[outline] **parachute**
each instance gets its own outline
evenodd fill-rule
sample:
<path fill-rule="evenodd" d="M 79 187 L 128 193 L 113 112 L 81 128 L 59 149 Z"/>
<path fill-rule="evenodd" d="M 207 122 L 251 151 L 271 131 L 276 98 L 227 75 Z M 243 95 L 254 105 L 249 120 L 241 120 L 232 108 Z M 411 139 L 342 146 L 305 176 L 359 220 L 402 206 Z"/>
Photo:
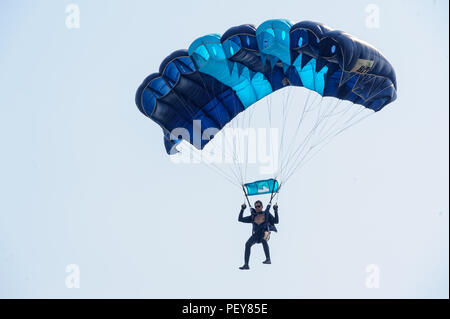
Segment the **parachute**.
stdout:
<path fill-rule="evenodd" d="M 396 99 L 397 89 L 396 77 L 393 67 L 377 49 L 347 33 L 335 30 L 321 23 L 305 21 L 294 24 L 287 20 L 277 19 L 266 21 L 257 27 L 247 24 L 230 28 L 223 35 L 211 34 L 195 39 L 187 50 L 178 50 L 169 55 L 160 65 L 159 72 L 149 75 L 138 88 L 136 95 L 136 104 L 139 110 L 162 128 L 166 152 L 171 155 L 188 151 L 202 158 L 202 151 L 209 148 L 214 153 L 227 153 L 232 169 L 228 173 L 214 161 L 205 162 L 234 184 L 242 188 L 247 195 L 258 195 L 260 189 L 268 189 L 268 193 L 277 193 L 295 171 L 336 135 L 371 114 L 377 112 Z M 247 183 L 248 158 L 241 153 L 249 148 L 235 139 L 225 145 L 221 142 L 213 143 L 226 128 L 252 128 L 252 117 L 256 107 L 263 109 L 260 105 L 265 99 L 267 104 L 268 128 L 273 126 L 273 111 L 278 114 L 282 133 L 278 135 L 278 154 L 281 158 L 272 174 L 273 179 Z M 290 107 L 298 103 L 298 99 L 292 101 L 293 89 L 303 87 L 303 107 Z M 281 103 L 273 103 L 271 98 L 280 92 Z M 286 140 L 286 131 L 291 133 L 290 144 Z M 288 121 L 293 127 L 288 129 Z"/>

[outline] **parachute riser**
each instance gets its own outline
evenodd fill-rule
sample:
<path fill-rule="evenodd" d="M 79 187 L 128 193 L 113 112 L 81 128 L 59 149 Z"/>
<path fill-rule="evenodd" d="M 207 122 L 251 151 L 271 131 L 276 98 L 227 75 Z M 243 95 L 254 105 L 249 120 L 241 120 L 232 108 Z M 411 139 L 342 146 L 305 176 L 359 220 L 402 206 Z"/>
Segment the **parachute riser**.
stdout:
<path fill-rule="evenodd" d="M 244 185 L 242 185 L 242 188 L 247 201 L 250 209 L 251 208 L 252 208 L 251 204 L 250 202 L 246 191 Z"/>

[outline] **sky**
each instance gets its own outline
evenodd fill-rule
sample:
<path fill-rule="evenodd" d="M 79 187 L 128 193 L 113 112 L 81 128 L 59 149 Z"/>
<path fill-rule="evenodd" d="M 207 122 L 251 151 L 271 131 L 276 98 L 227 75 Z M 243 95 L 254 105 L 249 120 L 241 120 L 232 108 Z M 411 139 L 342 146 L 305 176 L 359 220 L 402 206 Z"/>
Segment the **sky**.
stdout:
<path fill-rule="evenodd" d="M 0 298 L 449 298 L 449 84 L 448 1 L 355 1 L 268 1 L 163 1 L 23 1 L 4 0 L 0 2 L 0 89 Z M 279 195 L 280 224 L 270 240 L 272 265 L 261 265 L 264 256 L 260 244 L 253 247 L 249 271 L 241 271 L 244 244 L 250 234 L 249 226 L 237 222 L 239 208 L 244 199 L 242 192 L 201 164 L 174 164 L 165 152 L 160 128 L 137 110 L 134 100 L 136 89 L 147 75 L 157 71 L 162 60 L 174 50 L 187 47 L 196 38 L 209 33 L 222 33 L 232 26 L 248 23 L 256 25 L 273 18 L 319 21 L 369 42 L 381 51 L 395 68 L 398 82 L 398 99 L 381 111 L 341 134 L 295 175 Z M 79 28 L 72 28 L 67 19 L 74 4 L 79 10 Z"/>

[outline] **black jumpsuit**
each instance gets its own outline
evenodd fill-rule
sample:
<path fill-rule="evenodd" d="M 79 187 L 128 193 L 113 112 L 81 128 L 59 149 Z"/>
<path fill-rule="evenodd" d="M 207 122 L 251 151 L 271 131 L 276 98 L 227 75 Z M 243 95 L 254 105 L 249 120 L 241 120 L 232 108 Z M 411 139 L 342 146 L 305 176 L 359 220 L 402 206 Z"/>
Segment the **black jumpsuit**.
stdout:
<path fill-rule="evenodd" d="M 267 225 L 268 223 L 273 225 L 279 223 L 278 209 L 274 209 L 275 215 L 270 214 L 270 205 L 267 205 L 266 210 L 260 213 L 268 216 L 268 222 L 267 220 L 260 224 L 255 223 L 254 219 L 257 214 L 252 207 L 252 214 L 249 216 L 243 217 L 244 208 L 240 210 L 238 221 L 240 222 L 247 223 L 252 223 L 253 227 L 252 234 L 245 244 L 245 255 L 244 253 L 245 264 L 248 265 L 249 261 L 251 248 L 254 244 L 258 243 L 262 243 L 264 251 L 266 258 L 266 260 L 270 260 L 270 256 L 269 247 L 267 242 L 264 238 L 264 233 L 267 229 Z"/>

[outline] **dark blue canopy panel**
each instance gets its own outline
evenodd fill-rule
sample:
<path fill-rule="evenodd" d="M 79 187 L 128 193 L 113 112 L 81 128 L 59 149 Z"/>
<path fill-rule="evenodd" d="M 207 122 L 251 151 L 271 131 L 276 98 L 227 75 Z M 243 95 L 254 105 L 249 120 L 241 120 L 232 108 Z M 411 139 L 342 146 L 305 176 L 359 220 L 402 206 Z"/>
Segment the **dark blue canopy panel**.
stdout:
<path fill-rule="evenodd" d="M 174 146 L 183 138 L 197 148 L 202 149 L 212 137 L 238 114 L 262 98 L 286 86 L 300 86 L 314 91 L 323 96 L 328 96 L 350 101 L 377 112 L 395 99 L 397 86 L 394 69 L 382 54 L 374 47 L 344 32 L 333 30 L 320 23 L 305 21 L 293 25 L 287 20 L 269 20 L 256 27 L 248 24 L 230 28 L 223 35 L 211 34 L 196 39 L 187 50 L 175 51 L 162 62 L 159 72 L 152 74 L 146 78 L 139 88 L 136 95 L 136 103 L 140 111 L 160 125 L 163 130 L 166 150 L 170 154 L 175 151 Z"/>
<path fill-rule="evenodd" d="M 152 119 L 162 127 L 164 135 L 164 142 L 166 149 L 169 154 L 176 152 L 174 147 L 181 139 L 185 139 L 201 150 L 211 136 L 205 136 L 210 129 L 219 130 L 235 116 L 244 109 L 234 90 L 207 74 L 199 72 L 185 50 L 180 50 L 173 53 L 162 62 L 159 73 L 154 73 L 147 77 L 138 89 L 136 96 L 136 103 L 141 112 Z"/>

